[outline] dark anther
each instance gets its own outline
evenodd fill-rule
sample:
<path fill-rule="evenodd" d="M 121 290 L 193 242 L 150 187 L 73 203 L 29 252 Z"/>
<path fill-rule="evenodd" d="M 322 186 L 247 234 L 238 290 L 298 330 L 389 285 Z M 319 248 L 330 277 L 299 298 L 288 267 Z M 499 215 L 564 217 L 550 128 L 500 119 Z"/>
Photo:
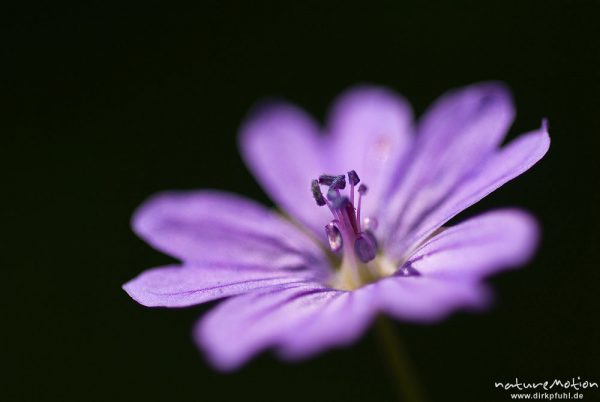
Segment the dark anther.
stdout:
<path fill-rule="evenodd" d="M 326 204 L 326 200 L 321 192 L 318 180 L 313 180 L 311 183 L 311 190 L 314 198 L 318 206 L 322 206 Z"/>
<path fill-rule="evenodd" d="M 345 178 L 345 176 L 341 175 L 336 176 L 332 175 L 324 175 L 326 174 L 319 176 L 319 184 L 330 186 L 333 186 L 338 189 L 344 189 L 346 185 Z"/>
<path fill-rule="evenodd" d="M 332 188 L 340 189 L 344 189 L 346 187 L 346 183 L 345 176 L 341 175 L 339 176 L 337 176 L 333 181 L 331 185 Z"/>
<path fill-rule="evenodd" d="M 353 170 L 352 170 L 347 173 L 348 175 L 349 182 L 353 185 L 355 185 L 359 183 L 360 181 L 360 179 L 356 172 Z"/>
<path fill-rule="evenodd" d="M 361 184 L 358 188 L 358 192 L 363 195 L 366 194 L 367 190 L 367 186 L 366 186 L 363 184 Z"/>
<path fill-rule="evenodd" d="M 333 181 L 337 176 L 323 174 L 318 177 L 319 184 L 330 186 L 331 185 Z"/>

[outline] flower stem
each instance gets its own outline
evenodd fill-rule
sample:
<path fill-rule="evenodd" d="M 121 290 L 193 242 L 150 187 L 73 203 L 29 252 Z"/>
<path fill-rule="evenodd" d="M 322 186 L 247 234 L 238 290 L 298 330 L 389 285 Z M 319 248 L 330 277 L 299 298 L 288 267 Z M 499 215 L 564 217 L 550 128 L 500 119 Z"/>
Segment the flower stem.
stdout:
<path fill-rule="evenodd" d="M 424 402 L 425 400 L 416 379 L 413 369 L 406 352 L 399 337 L 395 332 L 392 324 L 388 318 L 381 316 L 377 318 L 375 327 L 379 340 L 382 356 L 386 361 L 391 378 L 394 384 L 400 401 L 405 402 Z"/>

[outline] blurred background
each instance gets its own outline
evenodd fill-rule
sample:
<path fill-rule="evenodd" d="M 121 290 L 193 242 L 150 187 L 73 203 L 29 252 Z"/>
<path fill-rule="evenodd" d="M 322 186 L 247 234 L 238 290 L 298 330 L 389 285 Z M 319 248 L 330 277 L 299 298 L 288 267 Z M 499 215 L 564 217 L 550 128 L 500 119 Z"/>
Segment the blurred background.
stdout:
<path fill-rule="evenodd" d="M 549 117 L 552 146 L 547 156 L 531 170 L 470 209 L 466 214 L 514 204 L 533 211 L 543 224 L 543 242 L 535 260 L 524 269 L 490 278 L 498 302 L 487 314 L 458 313 L 439 325 L 396 324 L 431 401 L 508 401 L 507 392 L 494 389 L 494 382 L 580 377 L 600 382 L 599 265 L 599 204 L 600 5 L 597 1 L 398 2 L 264 4 L 206 1 L 189 9 L 149 2 L 142 7 L 95 5 L 60 7 L 53 3 L 2 12 L 1 145 L 4 180 L 4 271 L 3 364 L 7 370 L 0 396 L 5 401 L 104 401 L 108 400 L 181 401 L 326 401 L 387 401 L 395 397 L 372 332 L 349 349 L 330 351 L 296 366 L 282 363 L 267 352 L 234 374 L 222 375 L 209 368 L 191 341 L 191 326 L 210 306 L 173 310 L 144 308 L 131 300 L 120 286 L 146 268 L 172 261 L 137 239 L 128 226 L 131 213 L 147 196 L 162 190 L 212 187 L 236 192 L 272 205 L 242 163 L 236 145 L 237 127 L 253 104 L 265 96 L 280 96 L 298 104 L 322 120 L 333 97 L 351 85 L 367 82 L 388 86 L 408 97 L 418 116 L 440 94 L 451 88 L 487 79 L 504 80 L 513 90 L 518 113 L 509 138 L 539 126 L 542 117 Z M 586 393 L 587 399 L 600 398 L 600 391 Z"/>

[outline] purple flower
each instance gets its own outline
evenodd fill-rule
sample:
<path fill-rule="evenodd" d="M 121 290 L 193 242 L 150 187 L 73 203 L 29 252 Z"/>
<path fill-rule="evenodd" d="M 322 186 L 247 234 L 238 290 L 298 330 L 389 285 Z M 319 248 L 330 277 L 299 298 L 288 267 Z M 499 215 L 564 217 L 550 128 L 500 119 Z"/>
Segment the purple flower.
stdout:
<path fill-rule="evenodd" d="M 380 87 L 359 87 L 346 92 L 335 103 L 323 130 L 299 108 L 283 103 L 261 107 L 241 126 L 240 149 L 248 166 L 285 215 L 238 196 L 218 191 L 170 192 L 154 196 L 140 207 L 133 219 L 133 230 L 153 247 L 182 261 L 180 265 L 152 268 L 123 286 L 132 298 L 146 306 L 183 307 L 228 297 L 198 322 L 193 335 L 214 366 L 224 370 L 233 370 L 264 349 L 273 348 L 283 359 L 296 360 L 310 356 L 330 347 L 347 345 L 358 339 L 379 312 L 408 321 L 434 322 L 459 309 L 481 309 L 489 303 L 489 292 L 480 280 L 493 273 L 523 264 L 534 253 L 538 229 L 532 216 L 515 209 L 495 210 L 446 228 L 445 222 L 535 164 L 548 151 L 549 139 L 545 125 L 501 147 L 501 143 L 515 115 L 509 92 L 499 83 L 483 83 L 450 92 L 437 100 L 414 128 L 410 106 L 399 95 Z"/>

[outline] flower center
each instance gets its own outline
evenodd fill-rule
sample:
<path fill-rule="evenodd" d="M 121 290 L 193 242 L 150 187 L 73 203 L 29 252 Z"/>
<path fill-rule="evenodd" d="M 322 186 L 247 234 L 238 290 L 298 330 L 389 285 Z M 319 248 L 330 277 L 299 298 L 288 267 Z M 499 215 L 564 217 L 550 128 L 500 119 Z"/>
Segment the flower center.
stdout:
<path fill-rule="evenodd" d="M 363 199 L 367 192 L 367 187 L 361 183 L 357 188 L 358 198 L 355 206 L 355 189 L 360 181 L 358 174 L 353 170 L 347 173 L 349 185 L 349 195 L 341 194 L 346 187 L 346 179 L 344 175 L 323 175 L 311 182 L 311 190 L 318 206 L 328 206 L 334 219 L 325 226 L 325 230 L 331 251 L 337 255 L 341 255 L 341 261 L 340 268 L 333 280 L 332 286 L 347 290 L 354 289 L 395 272 L 395 267 L 382 256 L 378 256 L 378 244 L 373 232 L 377 226 L 377 220 L 373 217 L 366 217 L 361 220 L 361 206 Z M 321 190 L 321 186 L 327 187 L 326 197 Z"/>

